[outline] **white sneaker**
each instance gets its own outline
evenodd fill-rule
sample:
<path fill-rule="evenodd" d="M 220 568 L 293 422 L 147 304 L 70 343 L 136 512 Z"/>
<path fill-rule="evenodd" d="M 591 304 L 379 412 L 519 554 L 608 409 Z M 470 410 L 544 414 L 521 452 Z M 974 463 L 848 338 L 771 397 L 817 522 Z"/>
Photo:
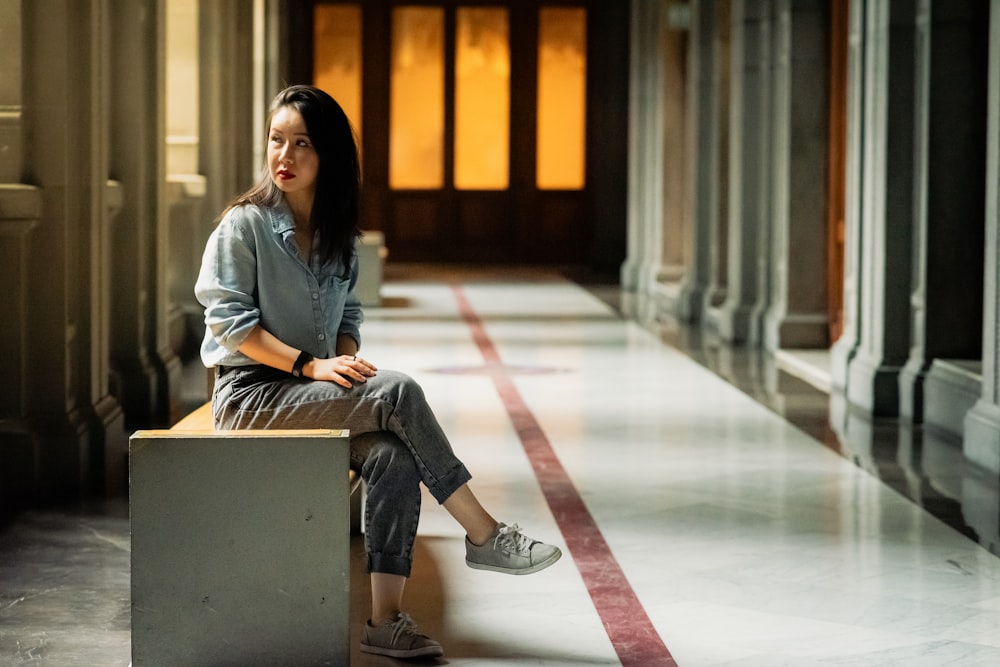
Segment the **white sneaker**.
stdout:
<path fill-rule="evenodd" d="M 511 526 L 501 523 L 497 534 L 489 539 L 485 544 L 477 546 L 466 538 L 467 564 L 470 568 L 520 575 L 537 572 L 550 566 L 559 560 L 562 554 L 559 548 L 527 537 L 521 533 L 519 527 L 515 524 Z"/>

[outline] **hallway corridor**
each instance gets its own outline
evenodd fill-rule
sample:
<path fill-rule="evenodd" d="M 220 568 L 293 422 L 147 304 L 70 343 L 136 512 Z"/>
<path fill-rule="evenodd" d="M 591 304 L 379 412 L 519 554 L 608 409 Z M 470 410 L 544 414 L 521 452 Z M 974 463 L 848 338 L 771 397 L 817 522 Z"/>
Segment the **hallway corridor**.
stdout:
<path fill-rule="evenodd" d="M 494 665 L 744 667 L 1000 665 L 1000 562 L 997 533 L 971 527 L 973 514 L 994 522 L 999 509 L 996 477 L 968 467 L 958 451 L 940 483 L 927 480 L 920 465 L 903 462 L 895 446 L 882 462 L 840 443 L 829 427 L 829 399 L 803 382 L 734 355 L 712 370 L 729 352 L 687 339 L 682 327 L 666 325 L 660 335 L 622 317 L 594 291 L 550 274 L 455 273 L 389 277 L 382 307 L 368 309 L 362 331 L 364 356 L 380 367 L 405 371 L 420 380 L 456 450 L 473 473 L 472 488 L 498 520 L 519 523 L 527 534 L 563 547 L 564 559 L 543 573 L 518 578 L 466 568 L 461 530 L 426 492 L 414 567 L 404 603 L 423 630 L 443 644 L 446 656 L 436 663 L 465 667 Z M 128 517 L 123 501 L 79 510 L 28 512 L 0 530 L 0 666 L 123 667 L 129 664 Z M 368 592 L 360 538 L 355 538 L 352 578 L 352 666 L 404 664 L 358 653 L 357 640 L 368 610 Z M 953 488 L 975 503 L 971 508 L 946 493 Z M 937 463 L 949 458 L 946 448 L 934 450 Z M 911 456 L 926 462 L 930 448 Z"/>

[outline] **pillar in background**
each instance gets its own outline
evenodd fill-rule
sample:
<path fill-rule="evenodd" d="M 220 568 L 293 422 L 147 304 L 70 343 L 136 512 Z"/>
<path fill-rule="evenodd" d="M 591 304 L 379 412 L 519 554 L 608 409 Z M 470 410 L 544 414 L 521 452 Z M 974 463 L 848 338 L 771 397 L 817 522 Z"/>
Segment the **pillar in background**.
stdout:
<path fill-rule="evenodd" d="M 200 88 L 190 83 L 200 79 L 199 39 L 198 22 L 200 0 L 171 0 L 166 7 L 166 135 L 168 251 L 167 279 L 169 300 L 167 310 L 170 351 L 181 359 L 191 356 L 197 351 L 204 331 L 203 311 L 193 292 L 207 235 L 203 235 L 204 224 L 203 204 L 206 180 L 198 171 L 200 132 Z"/>
<path fill-rule="evenodd" d="M 857 347 L 848 368 L 847 401 L 876 417 L 895 417 L 899 411 L 899 376 L 909 352 L 909 306 L 911 270 L 913 199 L 917 176 L 914 169 L 914 147 L 916 95 L 915 80 L 915 2 L 869 2 L 864 5 L 863 104 L 861 123 L 864 130 L 859 158 L 861 171 L 860 189 L 851 193 L 861 198 L 847 205 L 860 211 L 860 259 L 856 274 L 860 316 L 856 328 Z"/>
<path fill-rule="evenodd" d="M 628 154 L 628 169 L 627 258 L 620 271 L 622 286 L 625 291 L 646 294 L 657 281 L 661 262 L 663 207 L 663 118 L 664 86 L 660 35 L 663 4 L 657 0 L 650 2 L 631 2 L 630 43 Z"/>
<path fill-rule="evenodd" d="M 820 0 L 776 0 L 774 7 L 774 58 L 772 122 L 771 201 L 772 222 L 771 285 L 770 305 L 765 318 L 764 344 L 769 351 L 784 348 L 824 348 L 829 346 L 826 286 L 826 250 L 827 162 L 829 98 L 828 74 L 829 30 L 829 7 Z"/>
<path fill-rule="evenodd" d="M 5 315 L 5 324 L 0 329 L 0 346 L 5 352 L 0 358 L 0 382 L 3 388 L 0 392 L 0 506 L 8 506 L 30 500 L 36 493 L 39 457 L 39 442 L 29 422 L 29 393 L 32 370 L 28 360 L 31 347 L 28 320 L 31 286 L 29 278 L 29 260 L 33 232 L 41 216 L 41 197 L 37 188 L 16 183 L 1 182 L 0 187 L 0 282 L 4 287 L 0 295 L 0 308 Z"/>
<path fill-rule="evenodd" d="M 685 155 L 687 167 L 690 203 L 686 252 L 686 268 L 676 306 L 678 318 L 688 322 L 700 322 L 704 315 L 704 307 L 711 282 L 713 237 L 717 223 L 719 188 L 718 183 L 719 145 L 719 91 L 715 83 L 715 53 L 714 42 L 716 3 L 711 0 L 693 0 L 690 4 L 690 28 L 688 48 L 688 106 L 686 118 L 687 137 Z"/>
<path fill-rule="evenodd" d="M 22 39 L 22 3 L 2 3 L 0 7 L 0 151 L 5 157 L 0 163 L 0 285 L 0 309 L 4 314 L 4 324 L 0 329 L 0 348 L 6 352 L 0 358 L 0 507 L 31 498 L 36 490 L 39 444 L 28 421 L 31 368 L 28 361 L 31 346 L 28 319 L 30 295 L 29 262 L 33 233 L 41 217 L 41 194 L 38 188 L 22 183 L 24 131 L 22 73 L 24 66 Z"/>
<path fill-rule="evenodd" d="M 927 407 L 933 402 L 944 419 L 950 412 L 959 432 L 968 406 L 959 410 L 946 408 L 946 403 L 966 403 L 963 362 L 978 362 L 982 354 L 983 296 L 983 248 L 986 188 L 985 170 L 986 150 L 988 7 L 979 0 L 917 1 L 917 93 L 916 172 L 921 175 L 915 188 L 911 344 L 909 357 L 900 380 L 900 415 L 915 422 L 925 421 Z M 933 365 L 939 370 L 936 381 L 940 400 L 928 397 Z"/>
<path fill-rule="evenodd" d="M 687 130 L 686 111 L 690 92 L 687 79 L 687 47 L 689 39 L 690 13 L 685 4 L 674 1 L 667 6 L 667 21 L 661 32 L 661 47 L 663 51 L 664 118 L 663 145 L 659 148 L 663 162 L 663 209 L 660 262 L 658 280 L 661 291 L 665 284 L 675 284 L 683 277 L 685 265 L 685 251 L 684 242 L 686 222 L 689 218 L 690 205 L 686 163 L 685 140 Z"/>
<path fill-rule="evenodd" d="M 83 3 L 60 0 L 43 0 L 23 4 L 25 124 L 24 180 L 38 187 L 42 202 L 40 222 L 30 238 L 27 272 L 31 297 L 27 304 L 27 321 L 31 335 L 25 348 L 28 369 L 26 418 L 37 442 L 35 486 L 39 497 L 75 496 L 124 484 L 127 445 L 121 408 L 110 391 L 110 340 L 117 329 L 112 313 L 113 217 L 120 203 L 118 185 L 109 179 L 107 138 L 112 131 L 108 44 L 113 41 L 108 28 L 112 8 L 107 0 Z"/>
<path fill-rule="evenodd" d="M 989 123 L 987 140 L 985 265 L 984 280 L 984 311 L 981 397 L 965 417 L 963 450 L 968 458 L 994 472 L 1000 472 L 1000 288 L 1000 235 L 997 230 L 1000 225 L 1000 0 L 991 0 L 989 58 L 988 113 Z"/>
<path fill-rule="evenodd" d="M 719 337 L 731 343 L 760 342 L 761 329 L 759 315 L 767 306 L 760 301 L 767 296 L 766 272 L 760 270 L 768 251 L 769 209 L 767 169 L 770 158 L 770 96 L 771 0 L 734 0 L 732 4 L 731 58 L 729 104 L 728 277 L 727 296 L 718 316 Z"/>
<path fill-rule="evenodd" d="M 165 54 L 165 6 L 163 0 L 111 0 L 112 47 L 114 51 L 110 78 L 115 104 L 111 106 L 110 169 L 123 188 L 123 205 L 114 225 L 114 294 L 115 332 L 110 341 L 119 395 L 126 412 L 126 428 L 165 426 L 180 413 L 180 361 L 170 347 L 168 323 L 169 293 L 167 275 L 169 244 L 166 201 Z"/>
<path fill-rule="evenodd" d="M 212 222 L 232 198 L 250 187 L 261 165 L 254 160 L 256 144 L 263 144 L 265 128 L 255 125 L 253 85 L 253 33 L 254 17 L 251 4 L 241 0 L 212 0 L 198 4 L 199 97 L 201 101 L 199 112 L 198 172 L 205 177 L 204 222 L 201 232 L 205 241 L 213 226 Z"/>
<path fill-rule="evenodd" d="M 729 282 L 729 265 L 730 177 L 731 143 L 730 118 L 732 65 L 731 60 L 732 0 L 714 0 L 713 5 L 712 59 L 713 65 L 711 77 L 715 100 L 715 118 L 714 140 L 716 154 L 714 180 L 715 184 L 714 211 L 710 218 L 711 228 L 708 232 L 708 283 L 702 306 L 705 324 L 712 329 L 718 330 L 721 308 L 726 299 Z"/>

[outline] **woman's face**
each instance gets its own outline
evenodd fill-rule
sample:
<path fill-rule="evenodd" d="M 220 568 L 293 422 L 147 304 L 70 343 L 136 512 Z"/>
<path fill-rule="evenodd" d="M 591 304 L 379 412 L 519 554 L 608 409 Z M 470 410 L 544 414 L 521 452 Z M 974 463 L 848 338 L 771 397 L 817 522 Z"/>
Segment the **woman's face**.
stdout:
<path fill-rule="evenodd" d="M 290 197 L 294 198 L 304 196 L 313 197 L 319 166 L 319 158 L 309 137 L 306 125 L 300 113 L 293 108 L 285 106 L 276 111 L 272 118 L 267 147 L 267 161 L 270 177 L 277 187 Z"/>

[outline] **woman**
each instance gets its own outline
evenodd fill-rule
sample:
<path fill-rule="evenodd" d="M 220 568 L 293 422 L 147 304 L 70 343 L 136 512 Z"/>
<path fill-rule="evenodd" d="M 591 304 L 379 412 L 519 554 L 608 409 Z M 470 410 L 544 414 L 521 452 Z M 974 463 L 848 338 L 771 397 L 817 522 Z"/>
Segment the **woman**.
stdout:
<path fill-rule="evenodd" d="M 359 355 L 362 312 L 354 291 L 359 267 L 353 244 L 358 236 L 359 164 L 352 128 L 339 105 L 327 94 L 311 86 L 293 86 L 279 93 L 272 104 L 268 127 L 266 167 L 255 186 L 231 202 L 208 241 L 195 291 L 204 308 L 207 329 L 201 352 L 205 365 L 217 369 L 212 408 L 218 429 L 318 428 L 350 428 L 351 461 L 366 483 L 365 542 L 372 593 L 372 613 L 362 637 L 361 651 L 401 658 L 443 655 L 441 645 L 419 632 L 410 617 L 402 611 L 402 598 L 419 517 L 421 481 L 466 531 L 466 561 L 470 567 L 514 574 L 534 573 L 555 563 L 561 555 L 560 549 L 525 537 L 517 527 L 498 523 L 480 504 L 467 485 L 472 476 L 455 455 L 418 386 L 409 376 L 380 369 Z"/>

